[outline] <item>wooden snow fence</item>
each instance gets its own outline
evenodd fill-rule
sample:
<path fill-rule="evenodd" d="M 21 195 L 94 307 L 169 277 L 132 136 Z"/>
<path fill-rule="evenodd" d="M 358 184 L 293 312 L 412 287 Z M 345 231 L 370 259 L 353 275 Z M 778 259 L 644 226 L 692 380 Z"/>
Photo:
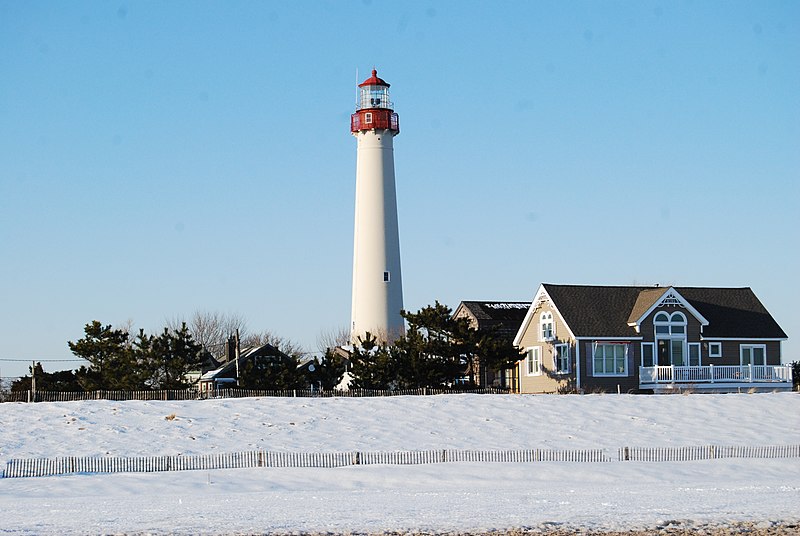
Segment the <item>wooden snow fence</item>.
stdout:
<path fill-rule="evenodd" d="M 227 454 L 132 457 L 74 457 L 27 459 L 13 459 L 8 462 L 2 477 L 7 478 L 48 476 L 76 473 L 156 472 L 168 471 L 255 468 L 262 467 L 287 468 L 328 468 L 355 465 L 402 465 L 459 462 L 500 463 L 521 463 L 554 461 L 569 462 L 606 462 L 611 461 L 604 449 L 576 450 L 470 450 L 439 449 L 435 450 L 381 452 L 275 452 L 259 450 Z"/>
<path fill-rule="evenodd" d="M 291 398 L 368 397 L 405 396 L 422 396 L 446 394 L 509 394 L 508 389 L 492 388 L 484 388 L 464 390 L 456 389 L 438 389 L 428 388 L 393 390 L 329 390 L 321 391 L 317 389 L 269 390 L 251 390 L 234 388 L 226 389 L 218 389 L 209 393 L 201 393 L 195 387 L 181 390 L 143 390 L 135 391 L 113 390 L 103 390 L 80 392 L 38 391 L 0 392 L 0 402 L 60 402 L 98 400 L 126 401 L 137 400 L 141 401 L 172 400 L 179 401 L 218 398 L 286 397 Z"/>
<path fill-rule="evenodd" d="M 159 472 L 169 471 L 256 468 L 329 468 L 356 465 L 408 465 L 459 462 L 484 463 L 517 463 L 550 462 L 600 463 L 613 461 L 605 449 L 547 450 L 543 449 L 503 450 L 472 450 L 439 449 L 411 451 L 305 452 L 275 452 L 259 450 L 222 454 L 128 457 L 76 457 L 25 459 L 11 459 L 1 477 L 8 478 L 50 476 L 77 473 Z M 708 445 L 702 446 L 658 447 L 621 447 L 616 461 L 663 462 L 675 462 L 732 458 L 800 458 L 800 445 L 760 446 L 729 446 Z"/>
<path fill-rule="evenodd" d="M 800 445 L 745 446 L 729 446 L 707 445 L 702 446 L 650 447 L 624 447 L 619 449 L 618 456 L 619 461 L 666 462 L 707 460 L 730 458 L 755 458 L 762 459 L 785 458 L 800 458 Z"/>

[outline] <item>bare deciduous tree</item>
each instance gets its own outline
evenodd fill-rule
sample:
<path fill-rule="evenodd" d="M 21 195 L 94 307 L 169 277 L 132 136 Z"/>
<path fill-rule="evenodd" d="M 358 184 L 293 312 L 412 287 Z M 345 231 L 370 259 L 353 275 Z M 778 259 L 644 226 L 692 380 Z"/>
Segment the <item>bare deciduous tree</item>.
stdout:
<path fill-rule="evenodd" d="M 230 314 L 197 310 L 188 321 L 181 318 L 172 319 L 167 321 L 169 329 L 178 330 L 185 321 L 194 341 L 200 344 L 215 357 L 223 354 L 228 337 L 233 335 L 238 331 L 241 340 L 248 336 L 245 318 L 237 314 Z"/>
<path fill-rule="evenodd" d="M 341 346 L 345 346 L 350 344 L 350 333 L 347 327 L 334 328 L 329 330 L 320 332 L 317 337 L 317 348 L 323 355 L 328 349 L 332 349 Z"/>
<path fill-rule="evenodd" d="M 275 334 L 268 330 L 265 330 L 259 333 L 248 334 L 244 337 L 240 338 L 242 348 L 261 346 L 265 344 L 270 344 L 285 354 L 298 359 L 307 353 L 299 344 L 291 340 Z"/>

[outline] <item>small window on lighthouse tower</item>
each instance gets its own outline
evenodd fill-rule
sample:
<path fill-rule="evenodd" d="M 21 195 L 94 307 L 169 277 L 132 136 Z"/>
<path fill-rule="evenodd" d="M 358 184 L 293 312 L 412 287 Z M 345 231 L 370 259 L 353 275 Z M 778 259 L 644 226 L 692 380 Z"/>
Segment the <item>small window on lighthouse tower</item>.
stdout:
<path fill-rule="evenodd" d="M 388 271 L 384 271 L 383 274 L 383 281 L 386 282 L 390 282 L 390 272 Z"/>
<path fill-rule="evenodd" d="M 372 113 L 368 112 L 364 114 L 364 119 L 366 124 L 371 124 L 372 122 Z"/>

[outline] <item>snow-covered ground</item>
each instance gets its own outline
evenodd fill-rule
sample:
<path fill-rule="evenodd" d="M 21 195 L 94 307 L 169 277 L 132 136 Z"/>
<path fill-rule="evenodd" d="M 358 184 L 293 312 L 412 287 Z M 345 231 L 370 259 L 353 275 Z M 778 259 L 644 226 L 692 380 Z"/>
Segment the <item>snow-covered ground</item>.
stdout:
<path fill-rule="evenodd" d="M 741 521 L 797 523 L 800 519 L 800 458 L 766 460 L 736 459 L 665 463 L 614 462 L 604 463 L 457 463 L 411 466 L 355 466 L 330 469 L 258 469 L 0 479 L 0 534 L 254 534 L 282 532 L 482 531 L 532 527 L 581 527 L 612 530 L 653 527 L 670 523 L 685 527 Z M 277 451 L 353 451 L 440 449 L 605 448 L 613 455 L 621 446 L 734 445 L 800 445 L 800 396 L 794 393 L 771 394 L 660 396 L 607 395 L 563 396 L 518 396 L 456 395 L 421 397 L 307 399 L 273 398 L 171 402 L 118 402 L 104 401 L 0 405 L 0 464 L 13 458 L 75 456 L 130 456 L 168 454 L 200 454 L 258 449 Z"/>

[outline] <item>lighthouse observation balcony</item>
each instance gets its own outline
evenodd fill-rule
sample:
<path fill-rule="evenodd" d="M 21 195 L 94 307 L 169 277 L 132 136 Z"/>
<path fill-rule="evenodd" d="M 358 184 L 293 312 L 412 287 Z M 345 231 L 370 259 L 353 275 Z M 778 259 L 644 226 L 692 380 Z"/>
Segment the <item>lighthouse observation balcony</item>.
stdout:
<path fill-rule="evenodd" d="M 398 114 L 389 109 L 373 108 L 369 108 L 358 111 L 351 115 L 351 133 L 367 130 L 391 130 L 395 135 L 399 133 L 399 119 Z"/>

